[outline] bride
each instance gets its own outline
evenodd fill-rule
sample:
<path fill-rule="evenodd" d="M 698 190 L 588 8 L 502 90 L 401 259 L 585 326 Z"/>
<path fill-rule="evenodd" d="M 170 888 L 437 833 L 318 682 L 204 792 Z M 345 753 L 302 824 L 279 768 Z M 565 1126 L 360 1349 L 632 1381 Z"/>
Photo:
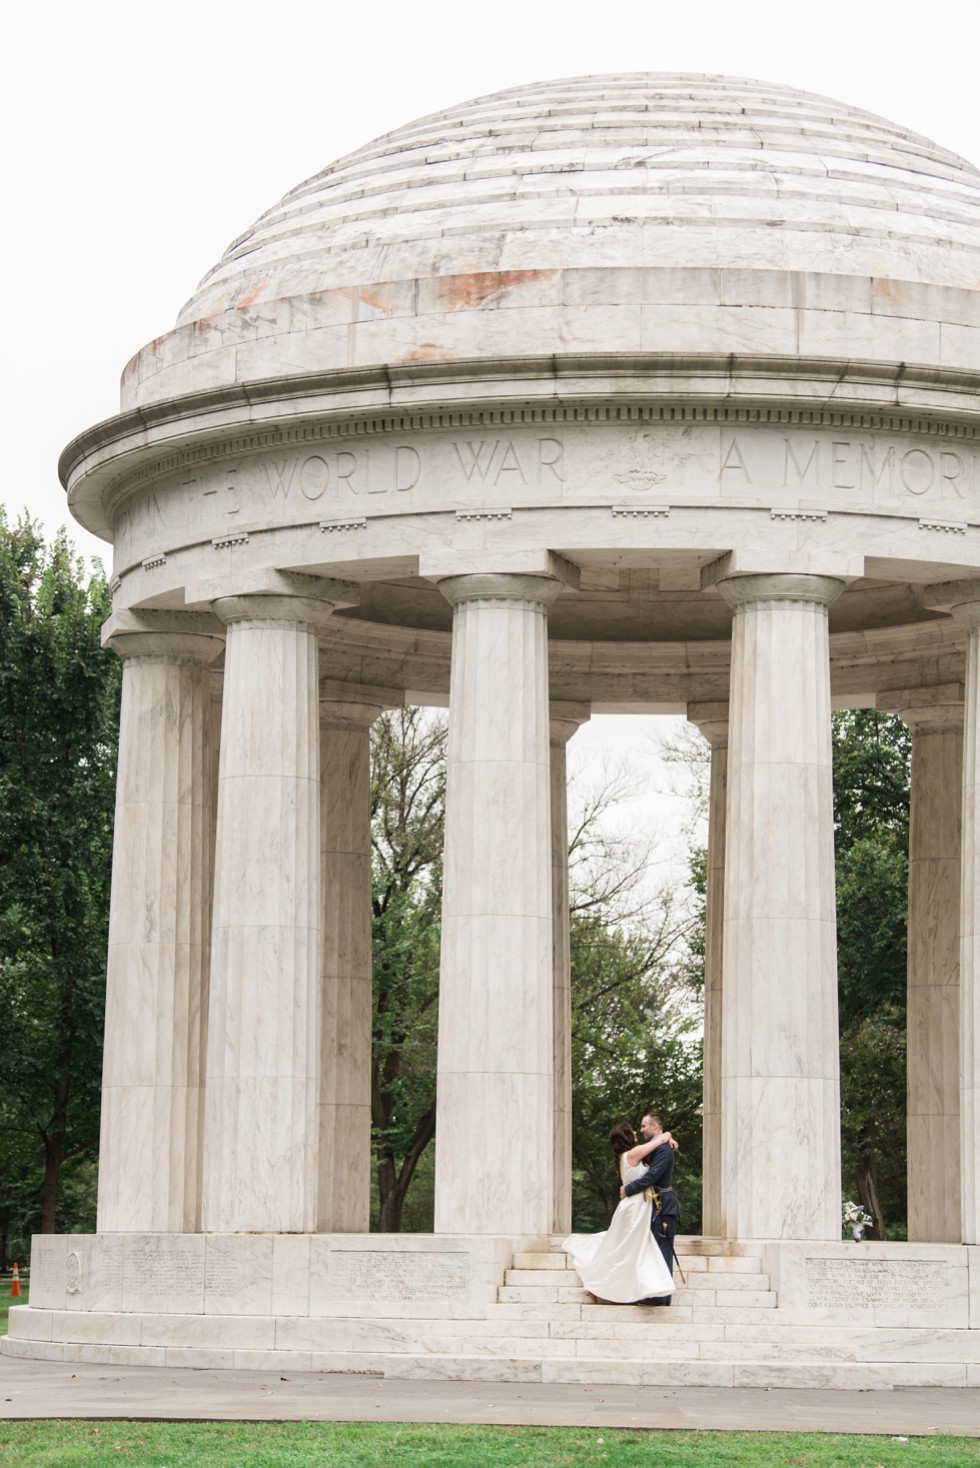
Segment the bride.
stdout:
<path fill-rule="evenodd" d="M 598 1298 L 613 1303 L 632 1303 L 671 1294 L 675 1285 L 650 1228 L 652 1204 L 641 1192 L 621 1200 L 606 1232 L 590 1235 L 570 1235 L 560 1246 L 569 1254 L 586 1290 Z M 636 1133 L 628 1123 L 620 1123 L 610 1132 L 610 1142 L 623 1185 L 639 1177 L 645 1169 L 645 1160 L 660 1144 L 676 1146 L 669 1132 L 662 1132 L 649 1141 L 637 1145 Z"/>

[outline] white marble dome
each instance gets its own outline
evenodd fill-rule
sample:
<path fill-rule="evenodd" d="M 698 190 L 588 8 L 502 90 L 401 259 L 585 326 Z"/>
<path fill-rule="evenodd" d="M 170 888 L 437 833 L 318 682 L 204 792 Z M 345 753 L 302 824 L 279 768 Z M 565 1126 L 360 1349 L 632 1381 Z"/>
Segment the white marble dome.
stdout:
<path fill-rule="evenodd" d="M 290 192 L 232 244 L 179 315 L 181 323 L 265 299 L 306 294 L 355 283 L 476 272 L 584 267 L 758 267 L 875 275 L 951 285 L 980 286 L 980 172 L 926 139 L 867 112 L 790 88 L 719 76 L 635 73 L 554 81 L 495 93 L 412 122 L 337 161 Z"/>
<path fill-rule="evenodd" d="M 385 365 L 576 354 L 755 354 L 971 368 L 980 356 L 980 171 L 950 152 L 868 112 L 786 87 L 719 76 L 638 73 L 547 82 L 496 93 L 411 123 L 354 152 L 291 191 L 230 246 L 180 313 L 177 329 L 137 354 L 122 380 L 124 409 L 234 384 Z"/>

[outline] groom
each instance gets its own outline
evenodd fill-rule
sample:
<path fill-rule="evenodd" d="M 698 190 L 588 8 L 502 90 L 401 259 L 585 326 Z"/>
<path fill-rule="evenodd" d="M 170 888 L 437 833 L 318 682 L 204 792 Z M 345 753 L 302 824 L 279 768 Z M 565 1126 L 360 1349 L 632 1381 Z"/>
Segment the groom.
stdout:
<path fill-rule="evenodd" d="M 664 1145 L 655 1149 L 649 1156 L 647 1169 L 640 1177 L 621 1188 L 620 1197 L 632 1196 L 649 1188 L 653 1190 L 653 1207 L 651 1215 L 651 1230 L 669 1271 L 673 1274 L 674 1240 L 680 1217 L 679 1206 L 672 1186 L 674 1165 L 674 1145 Z M 642 1119 L 639 1132 L 648 1141 L 663 1132 L 662 1118 L 657 1113 L 648 1113 Z M 670 1305 L 670 1297 L 650 1299 L 649 1304 Z"/>

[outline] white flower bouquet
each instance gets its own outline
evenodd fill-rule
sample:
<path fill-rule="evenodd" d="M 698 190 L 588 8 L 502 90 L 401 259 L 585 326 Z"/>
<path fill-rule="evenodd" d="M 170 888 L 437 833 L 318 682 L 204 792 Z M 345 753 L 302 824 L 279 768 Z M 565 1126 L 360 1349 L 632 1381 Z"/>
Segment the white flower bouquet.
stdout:
<path fill-rule="evenodd" d="M 864 1212 L 860 1205 L 850 1201 L 843 1201 L 842 1206 L 842 1230 L 845 1238 L 849 1232 L 855 1241 L 862 1241 L 864 1231 L 873 1221 L 871 1216 Z"/>

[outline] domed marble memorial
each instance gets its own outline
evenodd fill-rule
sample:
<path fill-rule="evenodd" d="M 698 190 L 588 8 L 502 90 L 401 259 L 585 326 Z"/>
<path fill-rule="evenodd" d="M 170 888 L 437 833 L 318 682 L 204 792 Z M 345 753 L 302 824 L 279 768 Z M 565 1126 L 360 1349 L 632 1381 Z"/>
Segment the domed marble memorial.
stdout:
<path fill-rule="evenodd" d="M 867 112 L 779 86 L 724 77 L 636 74 L 557 81 L 505 91 L 414 122 L 354 152 L 291 191 L 226 250 L 164 336 L 137 353 L 123 374 L 121 413 L 73 441 L 60 462 L 73 514 L 114 546 L 113 611 L 104 636 L 125 662 L 108 985 L 97 1235 L 36 1240 L 30 1306 L 13 1314 L 7 1352 L 69 1358 L 555 1380 L 780 1385 L 980 1384 L 980 891 L 977 679 L 980 662 L 980 172 L 949 151 Z M 565 744 L 592 712 L 685 713 L 712 742 L 704 1113 L 704 1237 L 681 1242 L 688 1263 L 666 1343 L 648 1316 L 625 1345 L 552 1247 L 571 1226 Z M 830 709 L 834 706 L 896 710 L 914 730 L 909 965 L 909 1243 L 842 1244 Z M 368 734 L 382 709 L 448 702 L 450 735 L 439 1025 L 435 1235 L 369 1235 L 371 1001 Z"/>

